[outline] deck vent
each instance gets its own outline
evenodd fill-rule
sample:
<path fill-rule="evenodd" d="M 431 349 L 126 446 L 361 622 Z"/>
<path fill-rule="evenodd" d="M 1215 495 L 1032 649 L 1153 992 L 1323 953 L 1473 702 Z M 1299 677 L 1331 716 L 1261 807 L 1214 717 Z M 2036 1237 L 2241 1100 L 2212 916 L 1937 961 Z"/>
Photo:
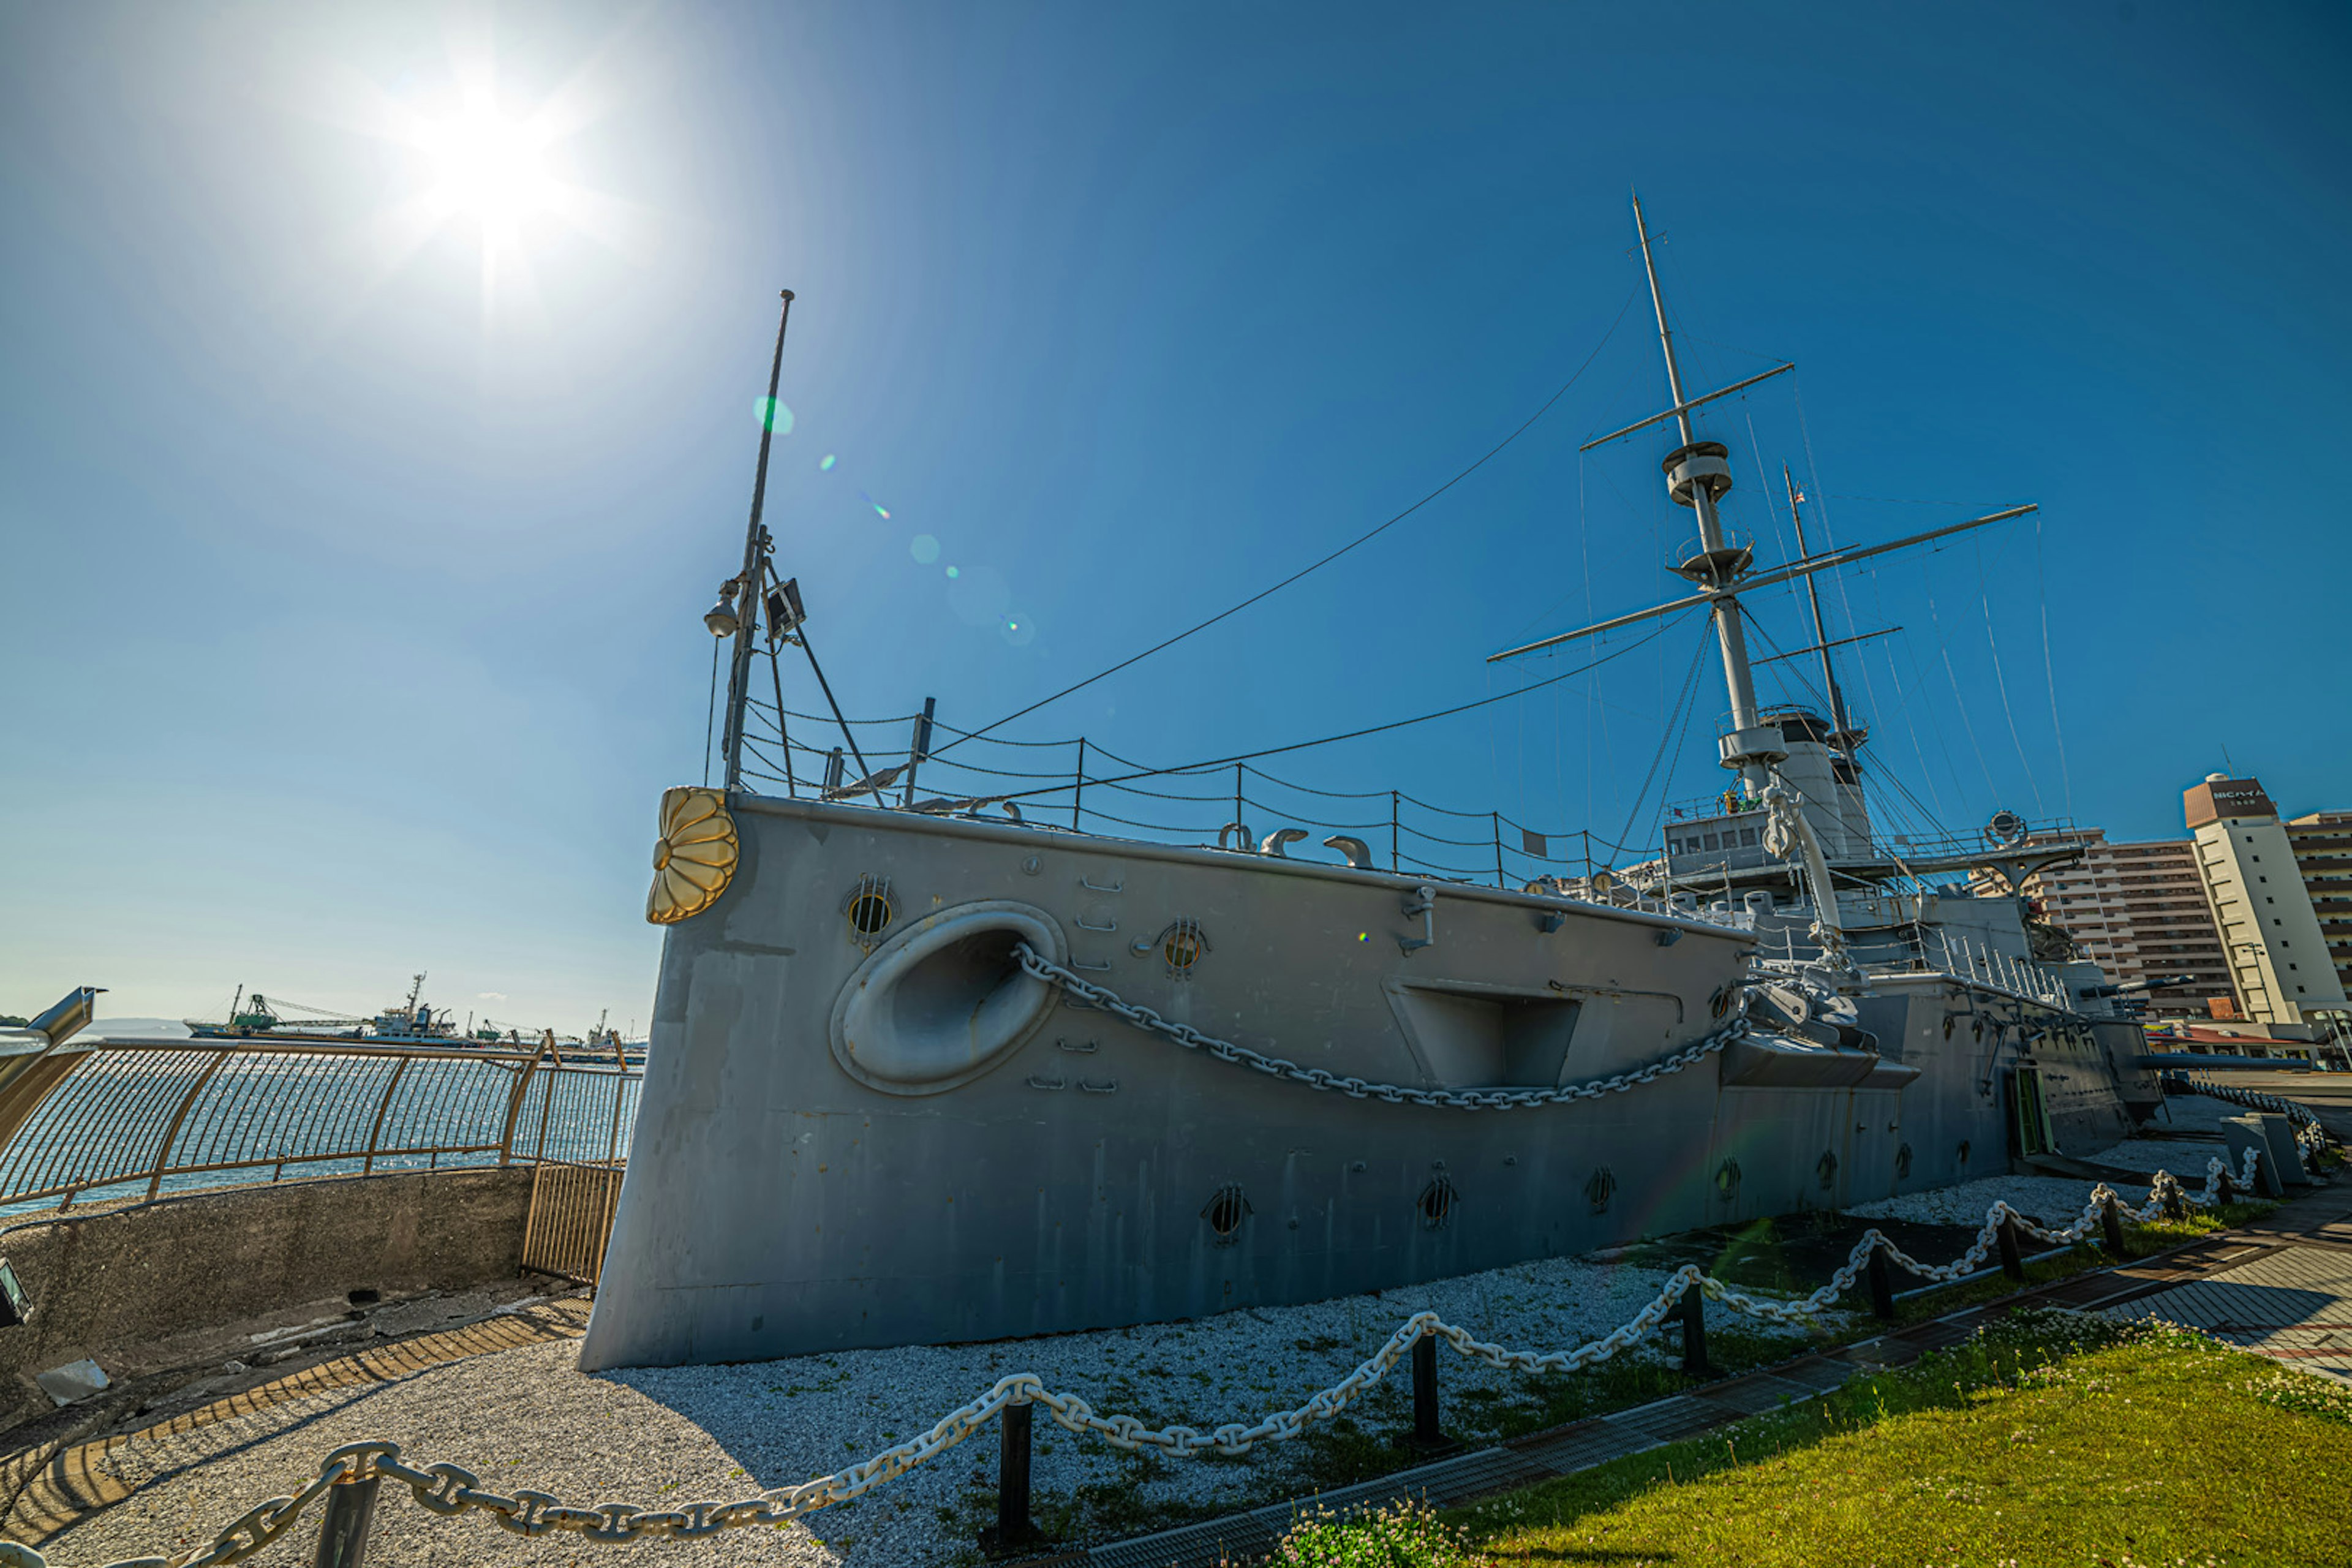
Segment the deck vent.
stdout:
<path fill-rule="evenodd" d="M 1424 1228 L 1433 1230 L 1444 1228 L 1454 1213 L 1460 1197 L 1459 1192 L 1446 1176 L 1441 1174 L 1433 1178 L 1421 1192 L 1416 1204 Z"/>
<path fill-rule="evenodd" d="M 1234 1244 L 1244 1220 L 1252 1211 L 1241 1184 L 1232 1183 L 1218 1188 L 1202 1212 L 1202 1215 L 1208 1223 L 1217 1245 L 1223 1246 Z"/>
<path fill-rule="evenodd" d="M 1825 1151 L 1816 1164 L 1816 1172 L 1820 1185 L 1824 1191 L 1834 1187 L 1838 1161 L 1833 1152 Z"/>
<path fill-rule="evenodd" d="M 843 901 L 842 910 L 847 921 L 853 941 L 860 946 L 870 949 L 877 944 L 895 916 L 889 879 L 865 874 Z"/>
<path fill-rule="evenodd" d="M 1605 1165 L 1595 1169 L 1584 1185 L 1583 1192 L 1588 1200 L 1591 1213 L 1598 1215 L 1607 1211 L 1618 1184 L 1612 1171 Z"/>

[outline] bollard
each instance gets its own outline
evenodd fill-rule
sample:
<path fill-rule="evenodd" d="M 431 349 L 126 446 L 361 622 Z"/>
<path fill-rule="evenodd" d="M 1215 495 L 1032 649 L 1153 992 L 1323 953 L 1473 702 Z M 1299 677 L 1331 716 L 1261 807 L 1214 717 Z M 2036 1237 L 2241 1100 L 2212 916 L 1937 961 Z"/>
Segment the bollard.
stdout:
<path fill-rule="evenodd" d="M 2216 1184 L 2217 1205 L 2233 1202 L 2236 1196 L 2235 1184 L 2228 1169 L 2224 1168 L 2217 1176 Z"/>
<path fill-rule="evenodd" d="M 2027 1279 L 2013 1214 L 2004 1214 L 1999 1225 L 1998 1237 L 2001 1269 L 2011 1279 L 2021 1281 Z"/>
<path fill-rule="evenodd" d="M 1893 1321 L 1896 1315 L 1890 1266 L 1885 1247 L 1873 1247 L 1868 1259 L 1866 1272 L 1874 1315 L 1884 1321 Z"/>
<path fill-rule="evenodd" d="M 2183 1193 L 2177 1181 L 2168 1181 L 2164 1187 L 2162 1214 L 2169 1220 L 2179 1221 L 2186 1218 L 2186 1207 Z"/>
<path fill-rule="evenodd" d="M 1693 1377 L 1712 1378 L 1720 1375 L 1708 1361 L 1706 1341 L 1703 1290 L 1695 1281 L 1685 1289 L 1678 1311 L 1683 1329 L 1684 1352 L 1684 1372 Z"/>
<path fill-rule="evenodd" d="M 2101 1217 L 2104 1241 L 2106 1249 L 2113 1258 L 2120 1259 L 2127 1256 L 2118 1201 L 2111 1192 L 2103 1202 Z"/>
<path fill-rule="evenodd" d="M 1412 1439 L 1415 1446 L 1423 1449 L 1444 1446 L 1440 1426 L 1435 1337 L 1426 1332 L 1415 1342 L 1411 1352 L 1414 1421 Z"/>
<path fill-rule="evenodd" d="M 362 1568 L 382 1478 L 372 1475 L 362 1480 L 342 1482 L 330 1487 L 314 1560 L 314 1568 Z"/>
<path fill-rule="evenodd" d="M 1005 1405 L 1001 1417 L 997 1524 L 982 1533 L 983 1550 L 1001 1554 L 1019 1549 L 1033 1541 L 1037 1533 L 1031 1517 L 1032 1405 L 1026 1401 Z"/>

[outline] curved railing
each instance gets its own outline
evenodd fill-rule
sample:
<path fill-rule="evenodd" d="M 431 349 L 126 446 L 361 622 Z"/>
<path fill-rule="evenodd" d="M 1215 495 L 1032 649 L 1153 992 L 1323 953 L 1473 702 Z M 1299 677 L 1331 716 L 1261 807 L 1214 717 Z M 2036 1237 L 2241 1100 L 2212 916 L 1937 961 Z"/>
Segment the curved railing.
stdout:
<path fill-rule="evenodd" d="M 538 1163 L 615 1164 L 625 1156 L 643 1075 L 638 1067 L 567 1058 L 551 1051 L 278 1041 L 274 1040 L 103 1041 L 47 1052 L 0 1080 L 0 1212 L 68 1207 L 79 1201 L 152 1200 L 167 1193 L 259 1181 Z"/>

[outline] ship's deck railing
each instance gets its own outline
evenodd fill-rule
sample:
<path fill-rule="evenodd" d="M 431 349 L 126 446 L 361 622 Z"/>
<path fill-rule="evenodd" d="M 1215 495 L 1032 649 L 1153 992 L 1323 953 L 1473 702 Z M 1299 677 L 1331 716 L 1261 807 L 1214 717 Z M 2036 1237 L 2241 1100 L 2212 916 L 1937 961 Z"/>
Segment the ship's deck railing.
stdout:
<path fill-rule="evenodd" d="M 625 1158 L 644 1070 L 531 1050 L 192 1039 L 102 1042 L 53 1052 L 26 1065 L 0 1089 L 0 1213 L 68 1207 L 78 1202 L 142 1201 L 199 1188 L 313 1177 L 543 1163 L 616 1164 Z"/>
<path fill-rule="evenodd" d="M 919 754 L 918 717 L 848 721 L 868 772 L 836 747 L 818 747 L 798 737 L 833 729 L 833 721 L 782 710 L 754 698 L 746 715 L 744 776 L 754 789 L 933 815 L 973 816 L 1040 828 L 1147 841 L 1254 849 L 1286 827 L 1305 830 L 1303 850 L 1333 834 L 1359 838 L 1380 866 L 1403 875 L 1518 889 L 1546 878 L 1582 887 L 1593 872 L 1659 854 L 1659 846 L 1625 846 L 1589 830 L 1537 827 L 1496 811 L 1464 813 L 1395 790 L 1330 791 L 1287 781 L 1246 762 L 1160 769 L 1113 753 L 1083 737 L 1054 742 L 1017 742 L 961 731 L 934 720 L 929 742 Z"/>

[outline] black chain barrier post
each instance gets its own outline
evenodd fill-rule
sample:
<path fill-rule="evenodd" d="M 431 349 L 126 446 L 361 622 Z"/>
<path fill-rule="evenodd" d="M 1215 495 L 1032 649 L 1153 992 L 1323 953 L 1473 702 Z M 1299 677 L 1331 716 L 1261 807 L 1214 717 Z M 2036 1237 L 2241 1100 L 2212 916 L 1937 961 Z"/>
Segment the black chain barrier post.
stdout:
<path fill-rule="evenodd" d="M 2104 1244 L 2110 1256 L 2119 1259 L 2128 1256 L 2122 1225 L 2118 1199 L 2110 1192 L 2103 1201 L 2101 1216 Z"/>
<path fill-rule="evenodd" d="M 2168 1219 L 2178 1221 L 2186 1218 L 2186 1207 L 2183 1194 L 2178 1181 L 2167 1183 L 2164 1190 L 2162 1213 Z"/>
<path fill-rule="evenodd" d="M 992 1531 L 983 1531 L 982 1548 L 998 1553 L 1010 1552 L 1032 1542 L 1037 1533 L 1031 1516 L 1031 1489 L 1033 1405 L 1026 1401 L 1005 1405 L 1000 1420 L 1000 1463 L 997 1522 Z"/>
<path fill-rule="evenodd" d="M 2013 1215 L 2004 1213 L 1998 1228 L 1999 1251 L 2002 1271 L 2013 1280 L 2022 1281 L 2027 1278 Z"/>
<path fill-rule="evenodd" d="M 1687 1375 L 1702 1378 L 1711 1378 L 1720 1375 L 1708 1361 L 1704 1314 L 1704 1294 L 1700 1286 L 1696 1281 L 1685 1289 L 1679 1310 L 1683 1331 L 1684 1370 Z"/>
<path fill-rule="evenodd" d="M 1866 1268 L 1868 1285 L 1874 1315 L 1883 1321 L 1893 1321 L 1896 1314 L 1890 1263 L 1885 1247 L 1881 1246 L 1872 1248 Z"/>
<path fill-rule="evenodd" d="M 2234 1184 L 2229 1171 L 2226 1167 L 2218 1174 L 2216 1190 L 2218 1204 L 2227 1204 L 2234 1201 L 2236 1195 Z"/>
<path fill-rule="evenodd" d="M 329 1488 L 314 1562 L 314 1568 L 362 1568 L 382 1478 L 373 1475 L 364 1479 L 340 1483 Z"/>
<path fill-rule="evenodd" d="M 1413 1407 L 1413 1444 L 1420 1448 L 1434 1448 L 1445 1444 L 1441 1433 L 1435 1335 L 1425 1333 L 1415 1342 L 1411 1352 Z"/>

